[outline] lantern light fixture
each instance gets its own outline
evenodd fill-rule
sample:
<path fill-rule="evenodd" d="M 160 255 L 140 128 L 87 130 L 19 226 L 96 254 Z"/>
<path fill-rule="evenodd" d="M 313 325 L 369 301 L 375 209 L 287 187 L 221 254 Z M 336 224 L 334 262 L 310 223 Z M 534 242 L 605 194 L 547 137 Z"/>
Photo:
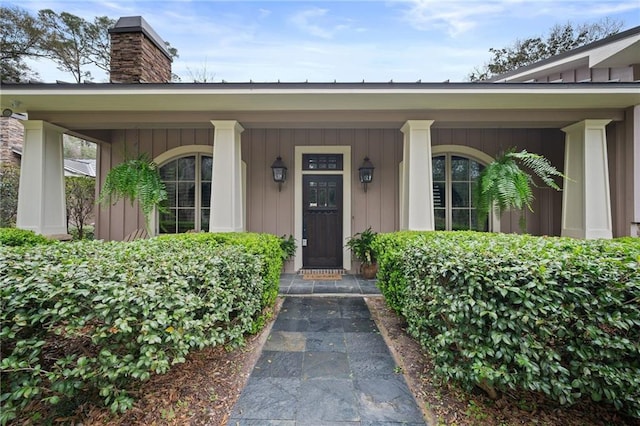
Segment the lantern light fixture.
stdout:
<path fill-rule="evenodd" d="M 271 165 L 273 179 L 278 185 L 279 191 L 281 191 L 282 183 L 286 182 L 287 174 L 287 168 L 279 155 L 276 160 Z"/>
<path fill-rule="evenodd" d="M 359 181 L 363 184 L 365 194 L 367 191 L 367 185 L 372 182 L 373 178 L 373 173 L 375 168 L 374 166 L 368 157 L 365 157 L 362 164 L 359 168 Z"/>

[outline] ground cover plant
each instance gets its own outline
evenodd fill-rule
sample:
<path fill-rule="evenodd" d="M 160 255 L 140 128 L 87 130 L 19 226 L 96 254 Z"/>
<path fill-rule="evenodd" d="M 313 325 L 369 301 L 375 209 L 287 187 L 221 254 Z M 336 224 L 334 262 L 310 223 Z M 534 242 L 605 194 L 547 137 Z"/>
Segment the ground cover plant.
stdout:
<path fill-rule="evenodd" d="M 233 346 L 241 344 L 246 333 L 257 330 L 264 319 L 264 306 L 276 299 L 270 295 L 275 287 L 276 294 L 279 275 L 273 280 L 273 271 L 282 267 L 281 252 L 269 258 L 255 253 L 269 253 L 274 246 L 279 251 L 280 240 L 274 236 L 247 234 L 236 237 L 231 234 L 211 238 L 214 243 L 195 234 L 178 238 L 157 238 L 129 243 L 90 241 L 19 247 L 0 246 L 0 294 L 2 303 L 0 336 L 2 340 L 0 369 L 1 403 L 0 422 L 4 424 L 28 412 L 31 420 L 38 423 L 40 414 L 28 407 L 39 402 L 73 409 L 84 402 L 100 400 L 113 411 L 124 411 L 132 405 L 136 387 L 153 376 L 164 373 L 174 365 L 183 363 L 190 352 L 213 346 Z"/>
<path fill-rule="evenodd" d="M 378 236 L 375 249 L 379 255 L 379 285 L 389 304 L 406 318 L 409 333 L 419 341 L 433 361 L 435 373 L 444 379 L 456 381 L 468 389 L 479 386 L 495 398 L 501 392 L 513 389 L 536 392 L 562 404 L 571 404 L 584 398 L 605 402 L 634 417 L 640 416 L 640 239 L 585 241 L 581 240 L 467 232 L 443 232 L 417 233 L 406 232 Z"/>
<path fill-rule="evenodd" d="M 0 246 L 10 246 L 14 247 L 21 246 L 31 246 L 43 244 L 52 244 L 54 241 L 47 238 L 32 231 L 15 228 L 0 228 Z"/>

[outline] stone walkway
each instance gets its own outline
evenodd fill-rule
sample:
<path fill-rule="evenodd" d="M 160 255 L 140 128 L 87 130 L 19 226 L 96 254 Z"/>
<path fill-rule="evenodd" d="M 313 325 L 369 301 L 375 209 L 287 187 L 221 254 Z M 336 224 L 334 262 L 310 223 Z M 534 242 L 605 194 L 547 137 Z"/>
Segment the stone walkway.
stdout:
<path fill-rule="evenodd" d="M 286 298 L 247 384 L 235 406 L 228 424 L 243 426 L 255 425 L 306 426 L 359 425 L 380 426 L 403 425 L 425 425 L 422 415 L 402 375 L 396 372 L 396 365 L 362 297 L 323 297 L 295 296 Z"/>
<path fill-rule="evenodd" d="M 333 281 L 319 280 L 320 281 L 305 280 L 301 274 L 282 274 L 280 280 L 280 295 L 321 295 L 336 294 L 367 295 L 377 295 L 381 294 L 376 285 L 376 280 L 367 280 L 355 275 L 342 274 L 342 279 Z"/>

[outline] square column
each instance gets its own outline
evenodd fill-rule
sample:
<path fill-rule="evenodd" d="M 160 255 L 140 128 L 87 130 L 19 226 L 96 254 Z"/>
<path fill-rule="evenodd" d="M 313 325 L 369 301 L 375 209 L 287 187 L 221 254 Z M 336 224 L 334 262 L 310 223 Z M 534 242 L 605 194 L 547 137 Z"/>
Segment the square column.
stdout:
<path fill-rule="evenodd" d="M 241 232 L 245 231 L 244 216 L 243 190 L 241 150 L 241 134 L 244 129 L 236 120 L 215 120 L 210 122 L 215 126 L 214 135 L 212 184 L 211 193 L 211 216 L 209 228 L 209 232 Z"/>
<path fill-rule="evenodd" d="M 402 180 L 402 193 L 400 198 L 402 205 L 401 229 L 408 230 L 430 231 L 435 229 L 433 206 L 433 192 L 431 146 L 431 137 L 430 128 L 435 120 L 408 120 L 401 129 L 404 134 Z"/>
<path fill-rule="evenodd" d="M 633 211 L 632 222 L 629 236 L 640 236 L 640 105 L 636 105 L 632 109 L 631 113 L 628 119 L 631 122 L 628 126 L 629 137 L 631 138 L 631 145 L 633 149 Z"/>
<path fill-rule="evenodd" d="M 565 174 L 568 178 L 564 178 L 562 213 L 562 236 L 587 239 L 606 238 L 612 238 L 612 227 L 606 133 L 605 127 L 612 120 L 601 120 L 589 119 L 574 124 L 561 129 L 566 133 L 565 142 Z"/>
<path fill-rule="evenodd" d="M 16 227 L 23 229 L 31 230 L 37 233 L 50 236 L 67 236 L 63 146 L 63 134 L 65 129 L 40 120 L 28 120 L 22 122 L 24 129 L 24 141 L 21 165 L 19 195 Z"/>

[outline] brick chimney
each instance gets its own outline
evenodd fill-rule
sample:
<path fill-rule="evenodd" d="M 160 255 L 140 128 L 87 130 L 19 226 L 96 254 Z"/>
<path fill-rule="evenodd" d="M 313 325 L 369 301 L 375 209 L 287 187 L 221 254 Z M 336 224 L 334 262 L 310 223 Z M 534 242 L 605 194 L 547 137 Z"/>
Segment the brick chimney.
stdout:
<path fill-rule="evenodd" d="M 162 39 L 141 16 L 120 17 L 115 26 L 109 30 L 111 42 L 110 79 L 112 83 L 168 83 L 171 79 L 171 56 Z"/>

